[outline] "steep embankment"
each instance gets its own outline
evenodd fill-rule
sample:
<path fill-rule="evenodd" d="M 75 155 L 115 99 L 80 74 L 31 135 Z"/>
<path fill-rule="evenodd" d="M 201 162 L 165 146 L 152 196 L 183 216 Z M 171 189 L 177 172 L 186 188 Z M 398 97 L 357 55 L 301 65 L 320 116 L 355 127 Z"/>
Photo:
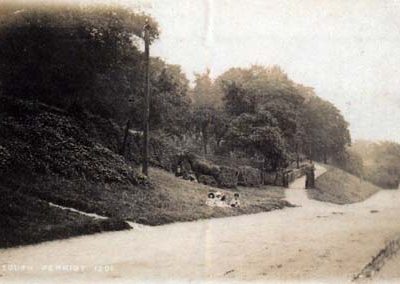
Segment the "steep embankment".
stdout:
<path fill-rule="evenodd" d="M 315 189 L 308 190 L 308 194 L 309 198 L 321 201 L 339 204 L 345 204 L 359 202 L 364 200 L 380 190 L 380 188 L 368 182 L 346 172 L 334 167 L 329 167 L 328 171 L 316 179 Z"/>
<path fill-rule="evenodd" d="M 0 98 L 0 193 L 2 197 L 0 203 L 1 210 L 0 227 L 0 247 L 32 243 L 107 230 L 128 229 L 127 223 L 119 220 L 120 216 L 108 214 L 117 219 L 98 220 L 49 206 L 48 202 L 97 213 L 100 193 L 106 185 L 118 187 L 122 186 L 139 187 L 142 180 L 132 167 L 121 157 L 112 151 L 112 140 L 117 145 L 116 136 L 119 130 L 109 121 L 91 116 L 78 118 L 62 110 L 40 104 L 3 97 Z"/>

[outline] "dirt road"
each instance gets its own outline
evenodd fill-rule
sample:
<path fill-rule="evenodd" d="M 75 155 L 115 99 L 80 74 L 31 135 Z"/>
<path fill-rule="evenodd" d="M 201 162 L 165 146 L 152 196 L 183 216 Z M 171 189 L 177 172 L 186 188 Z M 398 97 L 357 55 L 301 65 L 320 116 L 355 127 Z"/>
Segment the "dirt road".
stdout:
<path fill-rule="evenodd" d="M 400 191 L 382 191 L 362 203 L 341 206 L 308 200 L 304 189 L 304 177 L 292 184 L 287 193 L 287 200 L 300 206 L 266 213 L 167 225 L 155 227 L 143 227 L 136 230 L 106 233 L 0 251 L 0 280 L 41 281 L 53 282 L 58 281 L 89 281 L 97 283 L 101 281 L 158 281 L 169 279 L 176 281 L 203 280 L 220 282 L 221 280 L 236 281 L 244 280 L 319 281 L 346 282 L 359 272 L 384 245 L 385 241 L 400 234 Z M 391 281 L 400 276 L 391 274 Z M 317 167 L 317 173 L 321 173 L 324 169 Z"/>

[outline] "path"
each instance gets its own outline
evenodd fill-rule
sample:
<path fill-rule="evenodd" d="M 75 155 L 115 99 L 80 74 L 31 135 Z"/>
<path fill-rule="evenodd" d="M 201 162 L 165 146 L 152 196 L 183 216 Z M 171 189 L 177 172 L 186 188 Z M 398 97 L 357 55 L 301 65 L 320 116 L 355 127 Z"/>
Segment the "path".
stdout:
<path fill-rule="evenodd" d="M 291 208 L 265 213 L 166 225 L 155 227 L 148 227 L 138 230 L 104 233 L 100 234 L 44 243 L 37 245 L 5 250 L 0 250 L 0 280 L 36 280 L 52 282 L 60 281 L 93 282 L 104 281 L 143 280 L 212 280 L 218 282 L 222 280 L 301 280 L 348 281 L 364 267 L 387 240 L 400 233 L 400 224 L 398 223 L 400 191 L 382 191 L 362 203 L 341 206 L 308 200 L 303 189 L 304 178 L 296 181 L 287 192 L 287 199 L 301 207 Z M 14 272 L 9 269 L 1 270 L 1 265 L 16 265 L 15 268 L 28 267 L 25 271 Z M 54 267 L 58 265 L 81 265 L 80 271 L 74 273 L 72 268 Z M 112 272 L 98 272 L 107 268 L 112 268 Z M 379 212 L 371 213 L 371 209 Z"/>
<path fill-rule="evenodd" d="M 290 184 L 289 188 L 286 192 L 286 200 L 293 204 L 295 204 L 304 207 L 310 205 L 312 206 L 316 204 L 320 205 L 320 202 L 308 199 L 307 194 L 305 188 L 305 176 L 302 177 L 297 179 L 292 183 Z M 315 164 L 315 178 L 316 178 L 326 172 L 326 169 L 322 166 L 318 164 Z"/>

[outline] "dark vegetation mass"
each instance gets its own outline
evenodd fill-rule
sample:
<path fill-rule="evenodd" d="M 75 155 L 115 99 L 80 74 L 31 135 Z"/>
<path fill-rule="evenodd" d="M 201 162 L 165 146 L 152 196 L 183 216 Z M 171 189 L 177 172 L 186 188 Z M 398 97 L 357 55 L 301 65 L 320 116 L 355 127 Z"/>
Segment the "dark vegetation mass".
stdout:
<path fill-rule="evenodd" d="M 211 187 L 185 182 L 175 186 L 188 189 L 189 196 L 179 189 L 179 197 L 168 184 L 174 184 L 168 173 L 156 171 L 149 179 L 139 173 L 144 102 L 144 55 L 140 48 L 145 18 L 149 18 L 151 42 L 157 40 L 161 33 L 155 18 L 123 8 L 111 6 L 79 6 L 60 5 L 34 6 L 4 5 L 0 11 L 0 190 L 3 204 L 1 217 L 2 247 L 56 238 L 52 234 L 71 236 L 74 226 L 81 228 L 75 232 L 88 233 L 104 230 L 125 228 L 122 219 L 153 225 L 170 222 L 257 212 L 290 206 L 281 200 L 284 195 L 266 193 L 265 188 L 242 190 L 253 203 L 236 211 L 207 207 L 198 201 Z M 150 161 L 152 165 L 175 173 L 178 167 L 192 171 L 198 181 L 210 185 L 238 190 L 237 185 L 258 187 L 267 184 L 276 184 L 276 176 L 287 168 L 299 168 L 306 158 L 325 162 L 332 161 L 341 167 L 360 176 L 365 174 L 362 160 L 355 152 L 348 149 L 351 141 L 347 123 L 334 105 L 318 97 L 311 88 L 292 81 L 279 66 L 252 66 L 248 68 L 231 68 L 213 80 L 208 70 L 202 74 L 196 74 L 193 88 L 179 66 L 170 64 L 159 58 L 150 57 L 151 104 L 150 111 Z M 112 218 L 103 223 L 80 217 L 71 222 L 72 215 L 57 208 L 48 209 L 47 201 Z M 34 228 L 37 223 L 40 235 L 28 241 L 31 230 L 23 231 L 20 226 Z M 29 210 L 35 214 L 27 215 L 22 212 L 24 203 L 31 203 Z M 20 236 L 15 243 L 7 241 L 13 236 Z M 368 178 L 378 180 L 382 178 L 367 174 Z M 53 227 L 58 223 L 66 223 L 65 227 Z"/>
<path fill-rule="evenodd" d="M 233 153 L 237 156 L 251 157 L 261 162 L 266 170 L 276 170 L 284 167 L 303 154 L 316 159 L 326 159 L 341 152 L 350 141 L 347 124 L 336 107 L 316 96 L 311 88 L 295 83 L 278 67 L 253 66 L 249 68 L 231 68 L 213 81 L 208 72 L 196 75 L 195 86 L 191 91 L 186 77 L 178 66 L 168 64 L 158 58 L 151 58 L 151 112 L 150 123 L 152 130 L 159 130 L 178 139 L 182 146 L 198 153 Z M 146 16 L 121 8 L 112 7 L 78 8 L 71 6 L 53 6 L 51 7 L 25 9 L 2 9 L 2 23 L 0 29 L 0 72 L 2 95 L 15 98 L 27 99 L 34 102 L 41 102 L 67 110 L 78 115 L 86 111 L 114 121 L 122 126 L 130 119 L 132 129 L 141 129 L 143 104 L 144 56 L 137 47 Z M 152 40 L 157 39 L 159 32 L 155 20 L 150 18 Z"/>

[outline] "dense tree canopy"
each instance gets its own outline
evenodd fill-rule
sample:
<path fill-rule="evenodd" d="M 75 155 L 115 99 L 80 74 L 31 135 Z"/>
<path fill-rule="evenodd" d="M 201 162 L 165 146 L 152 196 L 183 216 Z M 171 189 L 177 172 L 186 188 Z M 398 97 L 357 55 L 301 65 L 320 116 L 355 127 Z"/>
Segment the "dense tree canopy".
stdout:
<path fill-rule="evenodd" d="M 342 154 L 346 146 L 350 144 L 350 134 L 348 128 L 348 124 L 344 119 L 339 110 L 330 103 L 314 96 L 306 105 L 303 113 L 304 117 L 304 123 L 308 140 L 304 142 L 307 143 L 309 153 L 308 154 L 315 159 L 327 162 L 328 158 L 337 156 Z"/>
<path fill-rule="evenodd" d="M 217 80 L 217 84 L 220 84 L 223 91 L 226 111 L 232 115 L 239 115 L 242 113 L 256 113 L 262 111 L 269 111 L 277 120 L 279 126 L 288 142 L 292 142 L 294 133 L 296 132 L 296 125 L 297 113 L 304 99 L 303 94 L 279 67 L 275 66 L 268 68 L 257 66 L 253 66 L 248 69 L 232 68 L 220 76 Z"/>
<path fill-rule="evenodd" d="M 277 125 L 276 119 L 269 112 L 259 112 L 261 113 L 253 114 L 243 113 L 237 117 L 232 121 L 231 126 L 227 135 L 227 142 L 230 147 L 242 151 L 251 156 L 261 157 L 264 162 L 264 168 L 267 170 L 277 170 L 288 165 L 288 158 L 287 148 L 280 129 Z"/>
<path fill-rule="evenodd" d="M 210 76 L 210 71 L 208 68 L 205 73 L 201 74 L 196 73 L 194 81 L 195 85 L 192 91 L 192 97 L 194 106 L 199 107 L 207 106 L 210 107 L 219 107 L 221 104 L 221 95 L 217 91 Z"/>
<path fill-rule="evenodd" d="M 190 101 L 188 96 L 189 82 L 179 66 L 167 64 L 159 58 L 152 58 L 150 66 L 150 84 L 151 88 L 150 113 L 150 125 L 152 129 L 161 129 L 178 136 L 187 130 L 189 126 L 190 112 Z M 139 119 L 136 123 L 141 123 L 141 112 L 143 108 L 143 104 L 140 102 L 142 98 L 141 96 L 137 97 L 138 102 L 132 104 L 136 119 Z"/>
<path fill-rule="evenodd" d="M 169 64 L 158 58 L 150 58 L 151 102 L 150 127 L 194 144 L 204 154 L 239 152 L 251 158 L 263 159 L 265 168 L 273 170 L 287 166 L 295 158 L 306 155 L 318 160 L 327 160 L 332 157 L 346 157 L 345 150 L 350 141 L 348 125 L 336 107 L 316 96 L 312 88 L 293 82 L 279 66 L 266 67 L 257 65 L 247 68 L 231 68 L 213 80 L 208 69 L 204 74 L 195 74 L 194 87 L 190 87 L 189 82 L 179 66 Z M 121 124 L 129 120 L 134 128 L 141 129 L 143 122 L 144 56 L 138 47 L 146 17 L 150 19 L 152 41 L 159 37 L 158 23 L 150 17 L 123 8 L 110 6 L 81 7 L 69 6 L 34 7 L 21 9 L 14 5 L 1 11 L 2 21 L 0 25 L 0 80 L 2 93 L 7 96 L 36 100 L 67 109 L 82 109 L 116 121 Z"/>
<path fill-rule="evenodd" d="M 60 106 L 75 104 L 83 105 L 91 110 L 111 115 L 122 107 L 131 93 L 139 93 L 140 88 L 140 54 L 132 41 L 132 35 L 140 36 L 145 20 L 145 15 L 138 14 L 118 7 L 98 7 L 77 8 L 72 6 L 29 7 L 21 10 L 10 9 L 8 13 L 3 13 L 0 28 L 0 75 L 3 94 L 26 98 L 32 98 Z M 154 40 L 158 35 L 157 24 L 152 20 L 153 29 L 151 33 Z"/>
<path fill-rule="evenodd" d="M 234 118 L 246 114 L 257 116 L 261 113 L 269 113 L 274 119 L 279 130 L 279 135 L 284 142 L 286 150 L 290 153 L 295 153 L 298 158 L 301 153 L 318 160 L 326 160 L 330 157 L 341 154 L 344 150 L 346 145 L 350 143 L 350 137 L 347 123 L 336 107 L 330 103 L 317 97 L 311 88 L 295 83 L 277 66 L 269 67 L 253 66 L 247 69 L 239 68 L 232 68 L 224 73 L 215 80 L 215 88 L 223 94 L 224 107 L 227 114 Z M 270 149 L 275 147 L 274 143 L 269 145 Z M 277 144 L 279 140 L 274 140 Z"/>

